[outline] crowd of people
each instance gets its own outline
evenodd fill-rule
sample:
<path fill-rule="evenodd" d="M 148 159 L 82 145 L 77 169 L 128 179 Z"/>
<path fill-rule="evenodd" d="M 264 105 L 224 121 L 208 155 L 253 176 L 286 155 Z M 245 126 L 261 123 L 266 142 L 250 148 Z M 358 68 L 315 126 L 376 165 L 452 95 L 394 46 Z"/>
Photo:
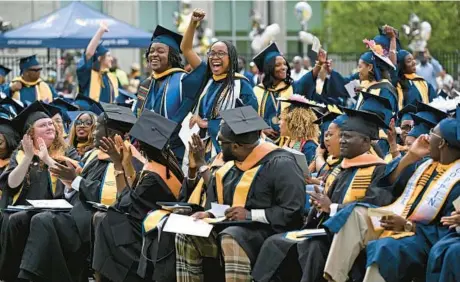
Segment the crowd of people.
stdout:
<path fill-rule="evenodd" d="M 34 55 L 20 60 L 20 76 L 5 82 L 9 68 L 0 67 L 0 184 L 1 192 L 0 209 L 0 281 L 87 281 L 92 277 L 97 281 L 258 281 L 388 281 L 460 281 L 460 272 L 456 267 L 460 258 L 460 100 L 433 85 L 434 81 L 421 77 L 413 54 L 403 49 L 394 28 L 386 26 L 371 40 L 363 40 L 369 50 L 359 58 L 357 72 L 346 78 L 336 71 L 325 50 L 319 50 L 315 65 L 300 57 L 295 57 L 292 68 L 274 41 L 253 58 L 249 66 L 260 71 L 252 74 L 231 42 L 217 41 L 210 46 L 205 59 L 193 51 L 194 32 L 206 13 L 196 8 L 183 36 L 161 26 L 156 27 L 145 55 L 152 73 L 138 84 L 135 95 L 125 91 L 126 80 L 141 75 L 136 65 L 128 78 L 118 72 L 110 51 L 100 43 L 108 28 L 103 22 L 75 67 L 78 89 L 75 99 L 59 97 L 55 89 L 40 78 L 41 67 Z M 214 225 L 209 237 L 164 231 L 165 226 L 175 214 Z M 36 209 L 28 201 L 61 199 L 71 204 L 71 209 Z M 421 69 L 428 74 L 435 67 L 435 59 L 429 59 Z M 358 82 L 353 96 L 347 87 L 352 80 Z M 216 208 L 217 204 L 226 206 L 224 212 Z M 450 83 L 444 74 L 441 83 Z"/>

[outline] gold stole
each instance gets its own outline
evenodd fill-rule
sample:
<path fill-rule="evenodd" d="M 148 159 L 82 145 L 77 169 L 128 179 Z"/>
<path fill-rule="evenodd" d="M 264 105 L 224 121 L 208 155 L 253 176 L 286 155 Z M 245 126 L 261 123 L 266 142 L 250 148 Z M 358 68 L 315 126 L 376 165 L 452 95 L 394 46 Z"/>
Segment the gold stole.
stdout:
<path fill-rule="evenodd" d="M 216 180 L 217 199 L 219 204 L 224 204 L 224 191 L 223 180 L 227 172 L 234 166 L 243 171 L 243 174 L 235 188 L 232 207 L 241 206 L 239 207 L 244 207 L 246 203 L 248 193 L 249 193 L 251 186 L 259 169 L 260 169 L 261 165 L 255 166 L 261 159 L 274 150 L 278 148 L 277 146 L 270 143 L 261 143 L 254 149 L 244 161 L 240 163 L 234 162 L 228 162 L 221 167 L 215 174 Z"/>
<path fill-rule="evenodd" d="M 56 192 L 56 186 L 58 178 L 48 172 L 51 183 L 51 190 L 53 197 L 55 196 Z M 17 187 L 18 191 L 13 197 L 13 205 L 15 205 L 21 195 L 24 184 L 24 182 L 23 183 L 18 189 Z M 16 156 L 16 160 L 18 164 L 22 162 L 23 161 L 25 156 L 24 151 L 20 150 L 19 149 Z M 23 181 L 26 181 L 25 178 Z"/>
<path fill-rule="evenodd" d="M 118 95 L 118 80 L 115 74 L 108 72 L 108 70 L 103 70 L 99 71 L 91 70 L 90 87 L 89 97 L 93 100 L 97 102 L 99 102 L 100 98 L 101 88 L 105 87 L 103 83 L 103 75 L 107 73 L 108 79 L 109 77 L 111 91 L 110 92 L 110 103 L 114 102 L 115 101 L 111 99 L 115 99 Z M 112 90 L 114 95 L 112 96 Z"/>
<path fill-rule="evenodd" d="M 254 87 L 253 90 L 257 99 L 259 107 L 258 112 L 259 116 L 264 117 L 266 110 L 267 101 L 271 97 L 276 100 L 275 93 L 278 93 L 278 97 L 283 98 L 289 98 L 293 93 L 293 89 L 292 85 L 285 89 L 280 92 L 278 90 L 285 88 L 286 84 L 284 82 L 280 82 L 273 90 L 273 88 L 265 89 L 262 83 Z M 277 112 L 276 116 L 278 116 L 285 108 L 289 106 L 289 103 L 281 103 L 280 113 Z M 277 111 L 279 109 L 274 109 Z"/>
<path fill-rule="evenodd" d="M 371 81 L 373 82 L 367 81 L 362 81 L 360 84 L 360 85 L 363 89 L 363 91 L 365 91 L 371 94 L 375 95 L 380 96 L 380 94 L 381 88 L 376 88 L 368 90 L 371 86 L 381 83 L 386 82 L 391 84 L 391 82 L 390 81 L 386 79 L 382 79 L 382 80 L 378 82 L 376 81 Z M 359 108 L 361 105 L 363 101 L 363 96 L 361 95 L 359 95 L 358 100 L 356 104 L 356 108 Z"/>
<path fill-rule="evenodd" d="M 158 174 L 168 187 L 176 199 L 176 201 L 179 197 L 180 191 L 182 184 L 172 172 L 170 172 L 170 177 L 168 180 L 166 172 L 167 168 L 161 164 L 158 163 L 153 161 L 149 161 L 149 162 L 145 164 L 143 170 L 145 171 L 149 171 Z"/>
<path fill-rule="evenodd" d="M 426 81 L 421 77 L 414 73 L 412 74 L 404 74 L 405 78 L 409 80 L 414 84 L 421 96 L 422 100 L 423 103 L 428 104 L 429 102 L 429 96 L 428 85 Z M 397 86 L 398 102 L 399 109 L 402 109 L 404 105 L 403 104 L 404 94 L 400 83 L 398 82 Z"/>
<path fill-rule="evenodd" d="M 117 199 L 117 191 L 115 175 L 115 170 L 114 165 L 111 161 L 107 167 L 102 181 L 102 185 L 100 188 L 100 203 L 107 205 L 112 205 Z M 97 149 L 96 149 L 91 152 L 85 163 L 84 168 L 96 157 L 100 160 L 107 160 L 111 158 L 108 155 Z"/>
<path fill-rule="evenodd" d="M 52 102 L 53 100 L 53 95 L 49 85 L 45 82 L 40 79 L 40 77 L 37 81 L 31 82 L 27 82 L 21 77 L 17 77 L 12 80 L 12 83 L 19 81 L 20 82 L 27 87 L 30 87 L 35 86 L 36 100 Z M 13 93 L 12 98 L 20 101 L 21 99 L 20 91 L 17 91 Z"/>

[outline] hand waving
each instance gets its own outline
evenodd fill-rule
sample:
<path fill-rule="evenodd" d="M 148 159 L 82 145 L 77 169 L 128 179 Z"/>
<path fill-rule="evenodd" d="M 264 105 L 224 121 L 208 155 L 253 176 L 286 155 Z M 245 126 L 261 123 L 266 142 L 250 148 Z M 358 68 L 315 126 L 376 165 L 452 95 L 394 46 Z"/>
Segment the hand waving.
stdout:
<path fill-rule="evenodd" d="M 192 168 L 196 168 L 201 166 L 205 164 L 205 148 L 204 144 L 201 139 L 197 134 L 193 134 L 191 138 L 192 139 L 191 143 L 189 140 L 189 167 Z"/>

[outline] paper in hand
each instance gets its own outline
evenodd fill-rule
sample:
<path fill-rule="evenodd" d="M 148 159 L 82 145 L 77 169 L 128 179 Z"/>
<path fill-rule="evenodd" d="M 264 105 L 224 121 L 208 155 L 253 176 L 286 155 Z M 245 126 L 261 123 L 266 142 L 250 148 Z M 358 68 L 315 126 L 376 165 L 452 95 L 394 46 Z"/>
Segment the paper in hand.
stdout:
<path fill-rule="evenodd" d="M 231 207 L 228 205 L 224 205 L 216 203 L 211 203 L 211 208 L 210 212 L 216 217 L 225 217 L 225 211 Z"/>
<path fill-rule="evenodd" d="M 72 209 L 73 206 L 70 203 L 63 199 L 55 199 L 51 200 L 27 200 L 34 208 L 47 209 Z"/>
<path fill-rule="evenodd" d="M 185 216 L 177 214 L 171 214 L 168 219 L 163 229 L 163 232 L 175 233 L 179 234 L 183 234 L 201 237 L 209 237 L 210 234 L 213 228 L 213 225 L 207 223 L 202 220 L 196 220 L 190 216 Z"/>
<path fill-rule="evenodd" d="M 456 211 L 460 211 L 460 197 L 457 198 L 457 199 L 453 201 L 453 205 Z"/>
<path fill-rule="evenodd" d="M 321 49 L 321 44 L 319 38 L 315 36 L 313 39 L 312 47 L 312 51 L 313 51 L 317 53 L 319 53 L 320 47 Z"/>
<path fill-rule="evenodd" d="M 368 216 L 373 217 L 380 217 L 392 215 L 395 215 L 395 213 L 391 210 L 380 208 L 368 208 Z"/>
<path fill-rule="evenodd" d="M 198 133 L 200 129 L 197 123 L 190 129 L 190 120 L 193 116 L 191 112 L 189 112 L 189 113 L 185 118 L 181 124 L 181 128 L 178 135 L 182 141 L 185 146 L 185 147 L 188 152 L 189 142 L 191 140 L 191 136 Z"/>

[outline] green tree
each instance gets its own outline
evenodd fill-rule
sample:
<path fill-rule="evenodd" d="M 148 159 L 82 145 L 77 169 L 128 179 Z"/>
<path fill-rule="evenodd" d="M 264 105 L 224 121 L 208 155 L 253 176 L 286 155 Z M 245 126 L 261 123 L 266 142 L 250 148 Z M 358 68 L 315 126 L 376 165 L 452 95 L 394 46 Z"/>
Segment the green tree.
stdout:
<path fill-rule="evenodd" d="M 428 21 L 432 27 L 431 37 L 428 43 L 428 47 L 432 53 L 446 52 L 450 52 L 458 50 L 460 43 L 460 2 L 448 1 L 407 1 L 403 2 L 383 1 L 350 1 L 332 2 L 325 2 L 325 11 L 324 28 L 322 34 L 323 42 L 326 45 L 329 52 L 361 52 L 366 50 L 362 40 L 366 38 L 371 39 L 378 33 L 377 28 L 385 24 L 391 25 L 401 31 L 402 24 L 407 24 L 411 13 L 416 13 L 422 21 Z M 407 46 L 409 40 L 401 33 L 400 38 L 403 48 Z"/>

